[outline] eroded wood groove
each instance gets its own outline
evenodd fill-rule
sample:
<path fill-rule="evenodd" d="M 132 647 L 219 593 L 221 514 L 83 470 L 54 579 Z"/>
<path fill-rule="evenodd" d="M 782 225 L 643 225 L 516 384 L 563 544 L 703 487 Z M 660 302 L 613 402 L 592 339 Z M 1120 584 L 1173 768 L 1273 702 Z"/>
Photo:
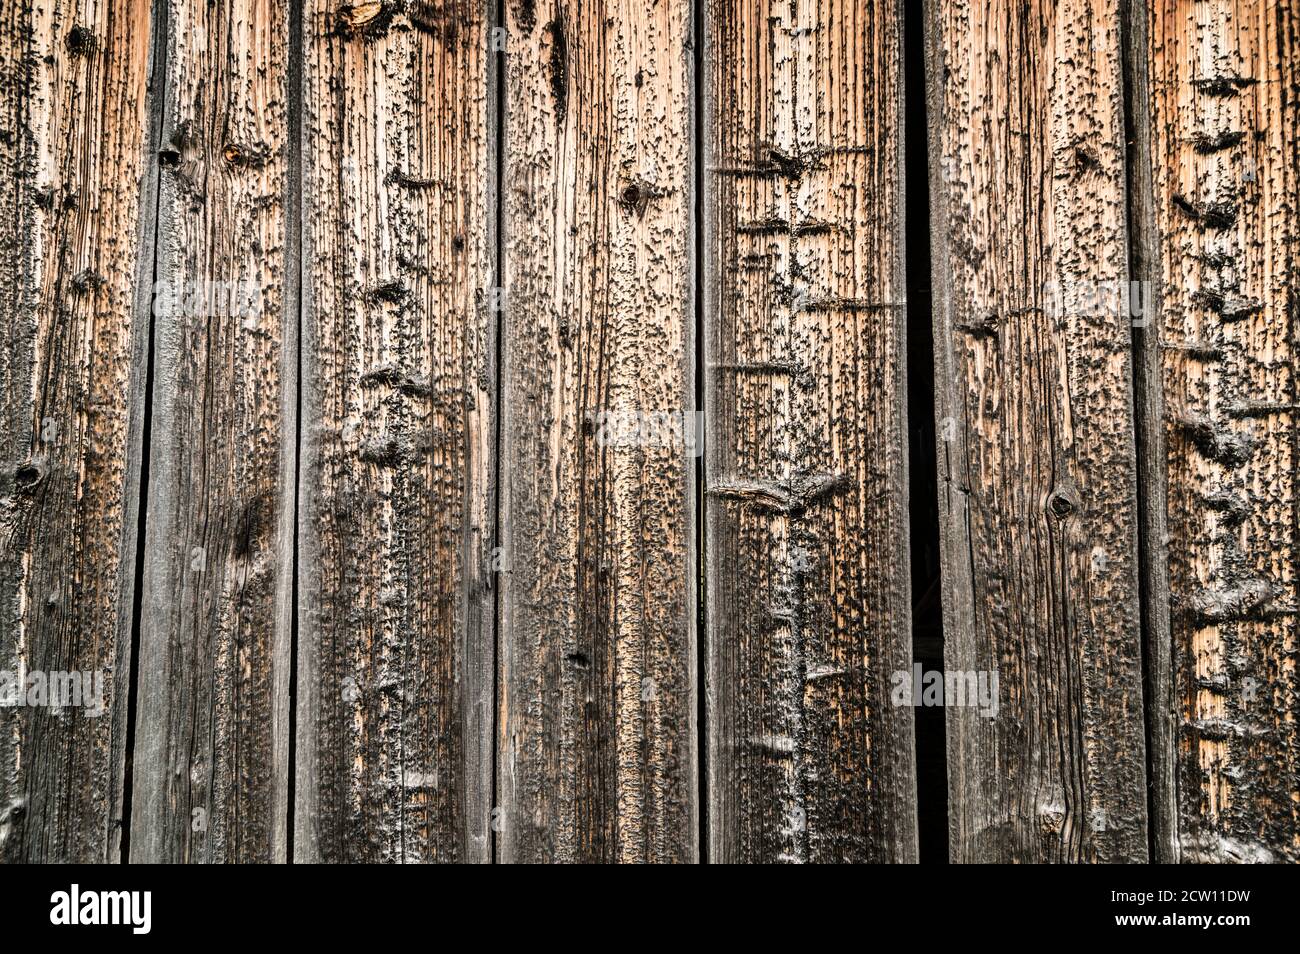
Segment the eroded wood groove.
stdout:
<path fill-rule="evenodd" d="M 891 675 L 911 668 L 906 449 L 906 384 L 901 9 L 894 3 L 863 4 L 848 0 L 708 0 L 704 15 L 704 148 L 706 316 L 708 672 L 710 860 L 733 862 L 915 861 L 916 856 L 914 712 L 890 703 Z"/>

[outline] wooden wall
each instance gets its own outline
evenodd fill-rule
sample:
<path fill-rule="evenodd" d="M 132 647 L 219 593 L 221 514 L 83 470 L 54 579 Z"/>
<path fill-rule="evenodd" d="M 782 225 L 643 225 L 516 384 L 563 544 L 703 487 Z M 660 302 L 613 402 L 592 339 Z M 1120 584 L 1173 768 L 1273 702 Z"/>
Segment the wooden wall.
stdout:
<path fill-rule="evenodd" d="M 1300 508 L 1296 329 L 1300 300 L 1300 11 L 1266 0 L 657 0 L 365 0 L 13 0 L 0 20 L 0 741 L 0 860 L 16 861 L 255 862 L 916 862 L 931 844 L 955 862 L 1300 861 Z M 900 690 L 940 661 L 995 694 L 925 720 Z M 76 671 L 102 706 L 35 704 L 30 678 Z"/>

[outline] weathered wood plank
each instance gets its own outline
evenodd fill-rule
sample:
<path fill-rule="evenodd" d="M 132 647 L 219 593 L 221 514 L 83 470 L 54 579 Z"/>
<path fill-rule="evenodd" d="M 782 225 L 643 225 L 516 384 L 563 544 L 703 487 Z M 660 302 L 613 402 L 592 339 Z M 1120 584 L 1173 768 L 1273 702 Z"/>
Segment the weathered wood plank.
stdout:
<path fill-rule="evenodd" d="M 1152 0 L 1133 7 L 1133 70 L 1135 146 L 1134 210 L 1141 278 L 1152 283 L 1155 305 L 1143 343 L 1144 489 L 1149 509 L 1147 525 L 1156 855 L 1163 862 L 1300 861 L 1300 761 L 1296 558 L 1300 548 L 1297 449 L 1296 322 L 1300 316 L 1300 13 L 1290 4 L 1221 0 L 1199 3 Z"/>
<path fill-rule="evenodd" d="M 1148 857 L 1137 564 L 1137 504 L 1128 307 L 1125 178 L 1119 16 L 1114 0 L 968 3 L 957 0 L 931 0 L 927 5 L 933 208 L 936 374 L 946 670 L 998 673 L 999 707 L 994 718 L 974 706 L 948 707 L 950 855 L 954 861 L 1141 861 Z"/>
<path fill-rule="evenodd" d="M 509 4 L 503 189 L 506 302 L 503 344 L 501 509 L 504 575 L 500 606 L 499 857 L 505 861 L 692 861 L 698 854 L 696 781 L 693 458 L 673 423 L 694 422 L 691 227 L 691 14 L 686 0 L 650 4 L 603 0 L 585 3 L 523 0 Z"/>
<path fill-rule="evenodd" d="M 148 128 L 147 87 L 150 64 L 148 0 L 20 2 L 0 8 L 0 243 L 0 476 L 0 668 L 9 675 L 73 671 L 91 675 L 91 703 L 102 686 L 103 709 L 0 707 L 0 861 L 117 862 L 121 843 L 138 494 L 147 318 L 134 293 L 142 244 L 142 186 Z"/>
<path fill-rule="evenodd" d="M 704 149 L 706 307 L 708 686 L 710 857 L 716 861 L 915 861 L 917 852 L 913 709 L 890 704 L 893 673 L 912 670 L 908 542 L 901 3 L 860 4 L 854 0 L 710 0 L 704 13 Z"/>
<path fill-rule="evenodd" d="M 131 861 L 156 863 L 283 861 L 286 856 L 292 606 L 298 262 L 289 233 L 291 139 L 288 114 L 289 6 L 277 0 L 172 0 L 163 6 L 167 19 L 154 302 L 154 367 L 135 745 Z"/>
<path fill-rule="evenodd" d="M 306 0 L 304 19 L 303 287 L 299 635 L 294 855 L 300 861 L 481 861 L 490 859 L 493 521 L 491 487 L 495 334 L 488 303 L 491 278 L 487 7 L 477 0 L 433 4 L 341 3 Z"/>

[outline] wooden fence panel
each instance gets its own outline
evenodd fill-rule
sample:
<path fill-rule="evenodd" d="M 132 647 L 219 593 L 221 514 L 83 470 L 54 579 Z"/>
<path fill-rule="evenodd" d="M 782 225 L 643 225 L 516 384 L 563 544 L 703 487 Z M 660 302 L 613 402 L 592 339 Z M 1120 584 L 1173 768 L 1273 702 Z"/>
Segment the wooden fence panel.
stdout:
<path fill-rule="evenodd" d="M 154 296 L 153 387 L 140 642 L 131 860 L 157 863 L 282 861 L 286 853 L 292 611 L 297 309 L 297 250 L 288 231 L 296 184 L 288 180 L 291 152 L 288 97 L 289 7 L 278 0 L 235 0 L 215 6 L 203 0 L 170 0 L 167 21 Z"/>
<path fill-rule="evenodd" d="M 1138 594 L 1136 473 L 1132 403 L 1130 320 L 1118 297 L 1127 290 L 1124 124 L 1119 15 L 1114 0 L 973 3 L 929 0 L 927 30 L 933 209 L 936 377 L 946 671 L 997 674 L 1000 707 L 948 706 L 950 857 L 955 861 L 1141 861 L 1147 858 L 1147 811 Z"/>
<path fill-rule="evenodd" d="M 503 534 L 498 742 L 499 856 L 504 861 L 689 861 L 698 857 L 693 461 L 682 421 L 694 426 L 691 222 L 691 5 L 684 0 L 646 4 L 600 0 L 582 5 L 542 0 L 509 4 L 502 191 L 505 289 L 500 507 Z"/>
<path fill-rule="evenodd" d="M 1300 314 L 1300 14 L 1288 4 L 1239 0 L 828 0 L 472 0 L 327 3 L 323 0 L 11 0 L 0 11 L 0 645 L 0 861 L 275 862 L 908 862 L 944 836 L 934 774 L 917 781 L 917 745 L 947 771 L 948 853 L 955 862 L 1300 862 L 1300 514 L 1296 320 Z M 929 336 L 907 321 L 932 264 L 936 468 L 907 444 L 929 439 Z M 943 641 L 941 700 L 912 667 Z M 941 577 L 921 595 L 910 577 L 938 547 Z M 913 707 L 942 701 L 946 738 L 945 748 Z M 931 478 L 937 486 L 938 534 L 916 509 Z M 929 161 L 929 206 L 908 178 Z"/>
<path fill-rule="evenodd" d="M 151 191 L 145 171 L 150 4 L 145 0 L 34 3 L 20 0 L 0 8 L 0 242 L 0 498 L 0 670 L 6 670 L 6 706 L 0 709 L 0 861 L 117 862 L 121 848 L 140 454 L 147 319 L 135 296 L 137 269 L 148 248 L 142 240 L 142 197 Z M 31 676 L 67 672 L 89 675 L 90 706 L 60 710 L 28 705 L 10 706 Z"/>
<path fill-rule="evenodd" d="M 1148 618 L 1153 694 L 1150 712 L 1155 791 L 1156 858 L 1165 862 L 1300 861 L 1300 748 L 1297 744 L 1298 554 L 1297 448 L 1296 321 L 1300 314 L 1300 17 L 1292 5 L 1221 0 L 1205 3 L 1153 0 L 1135 4 L 1133 94 L 1137 148 L 1133 200 L 1141 272 L 1155 303 L 1144 339 L 1145 496 L 1148 502 Z"/>
<path fill-rule="evenodd" d="M 912 678 L 908 541 L 901 4 L 803 0 L 777 5 L 741 0 L 709 0 L 706 6 L 703 67 L 706 309 L 708 698 L 710 858 L 719 861 L 915 861 L 916 853 L 914 711 L 890 700 L 896 672 Z"/>
<path fill-rule="evenodd" d="M 486 304 L 491 279 L 487 8 L 477 0 L 457 0 L 441 6 L 307 2 L 304 15 L 303 308 L 295 856 L 300 861 L 484 861 L 489 859 L 492 690 L 492 456 L 495 340 Z"/>

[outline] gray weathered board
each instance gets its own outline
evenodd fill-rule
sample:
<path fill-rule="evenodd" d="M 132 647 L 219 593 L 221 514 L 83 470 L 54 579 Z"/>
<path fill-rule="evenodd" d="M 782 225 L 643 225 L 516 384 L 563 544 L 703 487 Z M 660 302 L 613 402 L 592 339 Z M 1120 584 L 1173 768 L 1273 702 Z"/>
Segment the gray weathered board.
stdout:
<path fill-rule="evenodd" d="M 0 820 L 0 860 L 182 862 L 912 862 L 945 837 L 952 861 L 1300 861 L 1300 512 L 1296 321 L 1300 314 L 1300 19 L 1290 5 L 1229 0 L 657 0 L 291 0 L 11 0 L 0 13 Z M 941 736 L 898 693 L 913 676 L 916 569 L 937 547 L 947 675 L 997 689 L 996 705 L 948 706 Z M 940 781 L 916 768 L 946 744 L 948 818 L 928 810 Z M 935 440 L 937 474 L 913 473 L 908 439 Z M 88 691 L 55 707 L 31 685 L 71 687 Z M 937 507 L 936 540 L 915 513 Z"/>
<path fill-rule="evenodd" d="M 972 705 L 947 709 L 951 858 L 960 861 L 1140 861 L 1148 857 L 1138 561 L 1138 512 L 1129 316 L 1113 299 L 1092 307 L 1092 289 L 1128 289 L 1124 117 L 1120 20 L 1114 0 L 966 3 L 929 0 L 926 19 L 933 196 L 935 386 L 944 591 L 945 668 L 957 672 L 997 672 L 1000 704 L 995 715 Z"/>

